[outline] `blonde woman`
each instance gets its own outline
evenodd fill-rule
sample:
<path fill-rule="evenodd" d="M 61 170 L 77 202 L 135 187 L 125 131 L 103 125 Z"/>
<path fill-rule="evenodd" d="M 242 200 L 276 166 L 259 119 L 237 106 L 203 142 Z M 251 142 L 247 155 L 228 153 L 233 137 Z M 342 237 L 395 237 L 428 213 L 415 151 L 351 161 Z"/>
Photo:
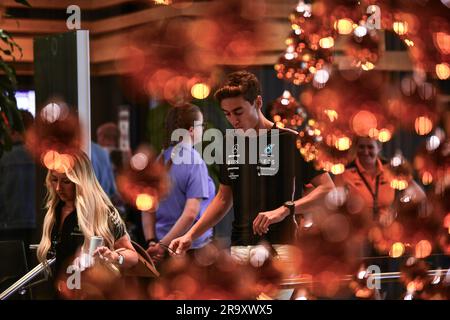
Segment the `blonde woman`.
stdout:
<path fill-rule="evenodd" d="M 49 170 L 46 179 L 46 184 L 48 192 L 46 206 L 47 212 L 44 220 L 43 233 L 37 253 L 40 262 L 45 262 L 51 253 L 56 254 L 55 271 L 59 276 L 66 271 L 64 267 L 70 265 L 82 249 L 87 253 L 89 249 L 90 240 L 92 236 L 99 236 L 103 238 L 103 245 L 96 250 L 93 254 L 114 264 L 118 267 L 124 269 L 134 266 L 138 261 L 138 256 L 131 243 L 124 224 L 118 213 L 101 187 L 94 174 L 91 163 L 86 154 L 80 151 L 73 154 L 57 154 L 58 158 L 50 167 L 54 170 Z"/>

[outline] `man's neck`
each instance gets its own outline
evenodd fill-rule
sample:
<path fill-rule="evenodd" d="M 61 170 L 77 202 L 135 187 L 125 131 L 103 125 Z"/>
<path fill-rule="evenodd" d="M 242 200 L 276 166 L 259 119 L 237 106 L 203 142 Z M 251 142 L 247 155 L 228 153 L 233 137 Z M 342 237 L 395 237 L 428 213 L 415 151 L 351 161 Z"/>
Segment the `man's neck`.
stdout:
<path fill-rule="evenodd" d="M 273 128 L 274 123 L 269 120 L 261 113 L 260 114 L 259 120 L 256 127 L 255 128 L 255 129 L 258 133 L 258 130 L 265 129 L 269 130 Z"/>
<path fill-rule="evenodd" d="M 377 172 L 377 163 L 369 163 L 358 161 L 363 169 L 372 176 L 375 176 Z"/>

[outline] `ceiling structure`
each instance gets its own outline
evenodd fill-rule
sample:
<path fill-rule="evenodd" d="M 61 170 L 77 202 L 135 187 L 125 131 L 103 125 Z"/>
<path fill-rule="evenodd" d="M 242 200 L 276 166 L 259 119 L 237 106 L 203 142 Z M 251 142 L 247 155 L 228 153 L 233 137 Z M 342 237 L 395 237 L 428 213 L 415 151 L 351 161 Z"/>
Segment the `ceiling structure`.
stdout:
<path fill-rule="evenodd" d="M 150 0 L 29 0 L 31 8 L 25 7 L 12 0 L 3 0 L 0 6 L 0 12 L 6 13 L 15 17 L 4 18 L 0 20 L 0 28 L 9 31 L 23 50 L 23 57 L 17 56 L 17 60 L 14 64 L 18 75 L 33 75 L 33 37 L 68 32 L 66 21 L 70 14 L 66 14 L 66 9 L 71 5 L 77 4 L 81 10 L 81 29 L 90 31 L 91 73 L 94 76 L 126 73 L 114 62 L 118 59 L 126 59 L 126 51 L 120 49 L 127 44 L 132 36 L 145 36 L 146 32 L 160 22 L 168 19 L 175 20 L 179 19 L 190 20 L 200 19 L 204 17 L 211 5 L 211 1 L 194 1 L 188 6 L 181 8 L 156 4 Z M 264 45 L 258 49 L 257 57 L 253 60 L 252 65 L 272 65 L 276 63 L 279 56 L 286 49 L 285 40 L 290 31 L 290 25 L 288 17 L 297 3 L 297 0 L 266 0 L 266 10 L 264 22 L 268 25 Z M 411 63 L 405 51 L 386 51 L 377 65 L 377 69 L 405 71 L 412 69 Z M 343 65 L 346 57 L 338 56 L 335 60 L 338 65 Z M 221 61 L 222 64 L 234 64 L 236 61 Z M 338 51 L 340 46 L 339 41 L 335 46 Z"/>

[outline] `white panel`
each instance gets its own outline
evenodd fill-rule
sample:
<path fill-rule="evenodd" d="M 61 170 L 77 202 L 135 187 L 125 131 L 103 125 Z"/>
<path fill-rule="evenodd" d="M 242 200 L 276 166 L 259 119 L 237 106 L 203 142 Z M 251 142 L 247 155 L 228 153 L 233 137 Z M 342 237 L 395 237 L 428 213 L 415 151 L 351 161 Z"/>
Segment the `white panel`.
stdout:
<path fill-rule="evenodd" d="M 82 145 L 83 151 L 87 153 L 90 158 L 91 154 L 91 121 L 90 114 L 91 116 L 90 93 L 90 68 L 89 45 L 89 30 L 76 30 L 77 48 L 77 60 L 78 92 L 78 113 L 81 127 L 82 141 Z"/>

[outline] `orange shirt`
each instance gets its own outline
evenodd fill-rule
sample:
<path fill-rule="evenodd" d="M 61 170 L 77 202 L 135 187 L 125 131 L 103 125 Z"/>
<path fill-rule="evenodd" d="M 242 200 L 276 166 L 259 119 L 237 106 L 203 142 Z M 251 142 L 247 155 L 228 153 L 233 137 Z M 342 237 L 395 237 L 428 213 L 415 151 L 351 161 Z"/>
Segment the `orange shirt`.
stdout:
<path fill-rule="evenodd" d="M 345 170 L 344 173 L 335 177 L 335 182 L 336 186 L 344 186 L 348 190 L 347 199 L 364 204 L 360 211 L 372 215 L 374 210 L 374 200 L 372 193 L 375 193 L 376 187 L 376 177 L 379 175 L 377 201 L 379 212 L 379 214 L 386 210 L 393 204 L 395 196 L 395 190 L 390 185 L 391 178 L 388 170 L 383 165 L 379 159 L 377 159 L 377 166 L 376 175 L 372 176 L 360 163 L 357 158 L 355 162 L 355 167 L 351 167 Z M 372 192 L 368 188 L 358 172 L 358 168 L 370 187 Z"/>

